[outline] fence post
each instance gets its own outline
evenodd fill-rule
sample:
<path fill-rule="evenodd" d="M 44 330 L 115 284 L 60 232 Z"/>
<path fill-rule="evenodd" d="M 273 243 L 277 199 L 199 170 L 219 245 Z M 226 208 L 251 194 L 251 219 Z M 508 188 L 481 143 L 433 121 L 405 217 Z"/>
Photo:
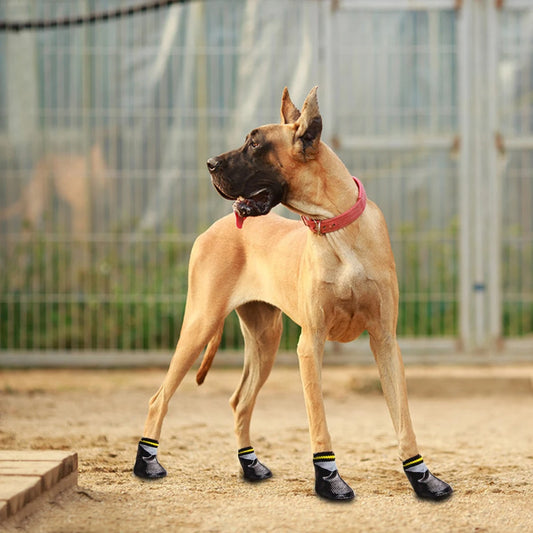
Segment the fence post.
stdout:
<path fill-rule="evenodd" d="M 472 324 L 472 306 L 471 247 L 471 233 L 472 229 L 471 210 L 471 186 L 472 164 L 471 157 L 472 149 L 471 128 L 471 111 L 469 105 L 471 101 L 472 43 L 471 35 L 472 19 L 472 10 L 470 2 L 466 2 L 458 12 L 458 42 L 459 88 L 458 95 L 460 142 L 458 178 L 460 231 L 459 236 L 459 293 L 459 319 L 460 339 L 463 349 L 468 351 L 473 347 Z"/>
<path fill-rule="evenodd" d="M 496 7 L 490 2 L 465 2 L 460 11 L 458 60 L 459 64 L 459 97 L 461 148 L 459 170 L 460 214 L 461 227 L 460 242 L 460 334 L 464 350 L 494 350 L 501 341 L 501 182 L 503 167 L 497 153 L 495 140 L 498 130 L 497 60 L 498 24 Z"/>

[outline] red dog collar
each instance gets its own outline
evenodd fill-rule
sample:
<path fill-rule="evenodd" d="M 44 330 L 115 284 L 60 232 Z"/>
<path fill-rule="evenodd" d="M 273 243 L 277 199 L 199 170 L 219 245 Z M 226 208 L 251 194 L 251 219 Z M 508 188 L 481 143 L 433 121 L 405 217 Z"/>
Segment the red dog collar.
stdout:
<path fill-rule="evenodd" d="M 360 217 L 366 207 L 367 197 L 365 190 L 361 182 L 356 177 L 352 177 L 358 186 L 359 192 L 358 199 L 352 208 L 341 214 L 332 218 L 322 220 L 312 219 L 302 215 L 301 218 L 303 222 L 310 230 L 319 235 L 321 235 L 338 230 L 347 226 Z"/>

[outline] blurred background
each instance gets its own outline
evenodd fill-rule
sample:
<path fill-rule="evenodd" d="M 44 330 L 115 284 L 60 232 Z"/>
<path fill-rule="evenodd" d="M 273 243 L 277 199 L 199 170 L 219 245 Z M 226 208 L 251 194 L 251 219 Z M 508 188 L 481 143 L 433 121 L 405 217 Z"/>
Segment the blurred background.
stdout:
<path fill-rule="evenodd" d="M 54 21 L 120 11 L 122 15 L 85 23 L 0 31 L 0 353 L 22 360 L 31 353 L 120 353 L 164 351 L 169 356 L 177 340 L 186 296 L 188 255 L 194 238 L 219 217 L 231 212 L 231 205 L 213 190 L 205 164 L 206 158 L 239 146 L 251 127 L 279 121 L 280 96 L 285 85 L 299 107 L 311 87 L 317 84 L 324 125 L 323 140 L 331 145 L 385 213 L 396 258 L 401 295 L 398 333 L 405 350 L 491 355 L 510 352 L 533 358 L 533 2 L 525 0 L 195 0 L 152 9 L 153 2 L 138 0 L 2 0 L 0 22 Z M 235 314 L 227 320 L 221 348 L 237 351 L 243 344 Z M 286 319 L 281 349 L 294 351 L 300 328 Z M 145 4 L 146 11 L 128 14 L 128 8 Z"/>

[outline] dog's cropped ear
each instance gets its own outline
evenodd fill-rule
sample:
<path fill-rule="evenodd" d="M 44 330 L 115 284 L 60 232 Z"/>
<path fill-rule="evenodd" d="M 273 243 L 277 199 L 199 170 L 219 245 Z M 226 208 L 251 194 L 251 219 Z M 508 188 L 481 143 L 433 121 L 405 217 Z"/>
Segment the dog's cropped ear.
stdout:
<path fill-rule="evenodd" d="M 291 124 L 297 121 L 301 114 L 290 98 L 288 89 L 285 87 L 282 94 L 280 114 L 281 116 L 281 124 Z"/>
<path fill-rule="evenodd" d="M 294 140 L 295 143 L 301 143 L 301 148 L 306 158 L 313 157 L 318 149 L 322 130 L 322 120 L 319 109 L 317 95 L 317 91 L 318 87 L 314 87 L 309 93 L 304 103 L 300 117 L 295 123 L 296 129 Z"/>

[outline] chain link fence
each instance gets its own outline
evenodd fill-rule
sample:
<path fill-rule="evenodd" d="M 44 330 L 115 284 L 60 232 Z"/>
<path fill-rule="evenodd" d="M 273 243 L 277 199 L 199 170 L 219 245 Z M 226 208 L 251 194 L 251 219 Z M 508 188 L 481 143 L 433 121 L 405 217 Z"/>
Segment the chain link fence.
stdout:
<path fill-rule="evenodd" d="M 92 13 L 124 12 L 124 16 L 103 17 L 90 23 L 0 32 L 0 350 L 148 350 L 173 348 L 178 336 L 186 297 L 188 255 L 195 236 L 232 208 L 212 189 L 204 160 L 240 144 L 251 127 L 278 120 L 281 91 L 287 85 L 295 102 L 301 104 L 309 88 L 318 84 L 325 138 L 385 212 L 397 263 L 401 294 L 399 336 L 450 340 L 465 348 L 491 348 L 510 338 L 531 339 L 533 328 L 533 134 L 533 8 L 525 2 L 505 2 L 503 8 L 490 1 L 424 1 L 296 0 L 212 0 L 174 3 L 138 13 L 134 2 L 117 0 L 7 0 L 0 5 L 0 20 L 11 22 L 90 19 Z M 243 342 L 235 315 L 228 317 L 222 348 L 239 348 Z M 294 349 L 300 328 L 286 319 L 282 348 Z"/>

